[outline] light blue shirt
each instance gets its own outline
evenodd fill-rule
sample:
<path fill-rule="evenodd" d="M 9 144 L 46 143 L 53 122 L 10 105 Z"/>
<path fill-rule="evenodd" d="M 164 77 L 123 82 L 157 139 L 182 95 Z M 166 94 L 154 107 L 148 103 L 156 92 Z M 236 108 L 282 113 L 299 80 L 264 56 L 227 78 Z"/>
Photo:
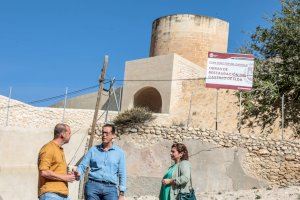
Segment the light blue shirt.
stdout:
<path fill-rule="evenodd" d="M 123 151 L 120 147 L 114 145 L 107 151 L 103 151 L 102 144 L 91 147 L 78 166 L 78 171 L 82 178 L 88 166 L 90 167 L 89 178 L 97 181 L 104 181 L 108 182 L 113 183 L 119 186 L 119 190 L 125 192 L 126 190 L 126 170 L 125 155 Z"/>

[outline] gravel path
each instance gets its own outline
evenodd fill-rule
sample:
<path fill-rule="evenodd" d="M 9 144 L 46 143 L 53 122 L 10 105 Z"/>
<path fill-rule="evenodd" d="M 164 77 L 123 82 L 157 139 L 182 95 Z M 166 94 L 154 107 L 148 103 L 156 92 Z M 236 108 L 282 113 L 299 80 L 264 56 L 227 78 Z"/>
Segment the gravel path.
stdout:
<path fill-rule="evenodd" d="M 274 189 L 268 188 L 258 189 L 246 190 L 242 190 L 231 192 L 206 193 L 201 193 L 197 195 L 197 199 L 200 200 L 253 200 L 257 199 L 268 200 L 300 200 L 300 186 L 291 186 L 293 187 L 279 188 L 272 188 Z M 157 197 L 148 195 L 149 196 L 137 196 L 127 197 L 126 200 L 158 200 L 158 198 Z"/>

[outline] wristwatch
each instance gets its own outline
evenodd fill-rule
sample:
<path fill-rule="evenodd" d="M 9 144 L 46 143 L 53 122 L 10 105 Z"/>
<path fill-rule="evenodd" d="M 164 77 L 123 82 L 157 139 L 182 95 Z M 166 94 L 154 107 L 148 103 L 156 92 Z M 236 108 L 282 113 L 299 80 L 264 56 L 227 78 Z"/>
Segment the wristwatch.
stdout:
<path fill-rule="evenodd" d="M 120 191 L 119 194 L 120 196 L 124 196 L 124 191 Z"/>

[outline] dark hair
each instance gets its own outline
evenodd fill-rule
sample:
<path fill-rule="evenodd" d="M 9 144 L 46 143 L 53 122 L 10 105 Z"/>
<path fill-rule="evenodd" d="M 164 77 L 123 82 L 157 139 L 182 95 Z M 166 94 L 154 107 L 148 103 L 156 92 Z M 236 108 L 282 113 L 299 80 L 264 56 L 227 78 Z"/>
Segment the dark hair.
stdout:
<path fill-rule="evenodd" d="M 60 123 L 56 125 L 54 129 L 54 138 L 58 138 L 59 137 L 61 133 L 65 133 L 67 131 L 67 127 L 69 127 L 68 125 L 63 123 Z"/>
<path fill-rule="evenodd" d="M 115 130 L 116 130 L 115 126 L 112 124 L 107 124 L 109 123 L 105 124 L 102 126 L 102 130 L 104 127 L 111 127 L 111 130 L 113 134 L 115 134 Z"/>
<path fill-rule="evenodd" d="M 183 153 L 183 154 L 180 160 L 187 160 L 189 159 L 187 147 L 183 144 L 181 143 L 174 143 L 172 146 L 172 148 L 176 148 L 176 149 L 179 153 Z"/>

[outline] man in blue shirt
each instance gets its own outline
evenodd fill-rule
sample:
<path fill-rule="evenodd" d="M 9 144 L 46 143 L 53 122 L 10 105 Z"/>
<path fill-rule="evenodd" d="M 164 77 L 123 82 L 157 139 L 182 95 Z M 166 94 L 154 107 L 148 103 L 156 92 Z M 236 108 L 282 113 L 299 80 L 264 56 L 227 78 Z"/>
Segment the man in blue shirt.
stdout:
<path fill-rule="evenodd" d="M 90 171 L 88 177 L 89 178 L 85 186 L 85 200 L 124 200 L 124 194 L 126 190 L 126 170 L 125 155 L 123 150 L 119 147 L 113 144 L 113 140 L 116 136 L 115 131 L 115 127 L 110 124 L 105 124 L 102 128 L 102 144 L 91 147 L 80 163 L 77 168 L 77 174 L 82 178 L 88 166 L 90 167 Z M 119 196 L 118 193 L 118 188 L 119 190 Z"/>

